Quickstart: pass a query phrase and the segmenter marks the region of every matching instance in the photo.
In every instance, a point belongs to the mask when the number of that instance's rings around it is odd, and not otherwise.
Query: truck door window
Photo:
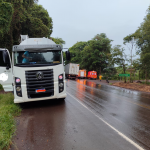
[[[7,65],[8,64],[4,63],[3,58],[3,51],[0,51],[0,66],[2,67],[6,67]]]

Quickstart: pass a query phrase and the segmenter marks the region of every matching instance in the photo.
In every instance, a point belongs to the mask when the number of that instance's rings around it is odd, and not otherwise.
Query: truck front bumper
[[[28,98],[27,93],[26,85],[23,85],[21,86],[22,90],[22,97],[19,97],[17,96],[15,90],[14,93],[14,98],[15,96],[14,101],[14,103],[21,103],[35,101],[40,101],[44,100],[57,99],[66,98],[67,94],[66,93],[66,81],[64,81],[64,88],[63,92],[59,93],[58,84],[58,82],[54,82],[54,95],[49,97],[34,98]]]

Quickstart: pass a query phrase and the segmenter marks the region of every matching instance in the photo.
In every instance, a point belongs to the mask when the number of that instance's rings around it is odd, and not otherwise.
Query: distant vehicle
[[[97,72],[95,71],[89,71],[87,77],[89,79],[95,79],[96,81],[97,77]]]
[[[85,79],[86,77],[86,70],[79,70],[78,77],[79,78],[81,78]]]
[[[76,79],[78,75],[79,71],[79,64],[71,63],[70,63],[66,65],[65,68],[65,75],[67,79]]]

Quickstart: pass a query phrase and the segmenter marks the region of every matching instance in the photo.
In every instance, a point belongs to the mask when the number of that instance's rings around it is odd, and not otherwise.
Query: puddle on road
[[[141,144],[142,141],[147,147],[149,144],[150,132],[149,128],[150,120],[149,118],[150,114],[150,93],[141,92],[123,88],[107,85],[96,84],[94,81],[84,80],[79,80],[79,79],[75,81],[77,82],[69,82],[70,86],[70,92],[81,101],[91,110],[98,115],[125,134],[132,138],[134,137],[134,139],[138,144],[139,140]]]
[[[104,91],[110,93],[116,94],[120,96],[122,96],[133,99],[134,101],[139,102],[142,104],[146,104],[146,105],[150,106],[150,93],[143,92],[139,91],[136,91],[128,89],[118,87],[107,85],[96,84],[95,82],[87,80],[81,79],[77,79],[76,82],[79,83],[77,86],[79,87],[76,88],[78,88],[82,91],[85,91],[85,87],[78,86],[80,84],[82,85],[82,84],[86,86],[92,87],[91,90],[92,91],[90,92],[93,96],[94,92],[92,88],[101,89],[99,90]]]

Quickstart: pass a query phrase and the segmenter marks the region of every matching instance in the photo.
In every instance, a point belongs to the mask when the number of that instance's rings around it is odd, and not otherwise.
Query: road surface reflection
[[[74,81],[68,80],[67,83],[68,86],[67,91],[73,95],[96,114],[101,117],[115,127],[135,141],[145,146],[146,149],[150,149],[150,98],[150,94],[148,93],[140,92],[112,86],[96,84],[97,83],[87,80],[80,80]],[[73,88],[73,87],[77,87],[78,88]]]

